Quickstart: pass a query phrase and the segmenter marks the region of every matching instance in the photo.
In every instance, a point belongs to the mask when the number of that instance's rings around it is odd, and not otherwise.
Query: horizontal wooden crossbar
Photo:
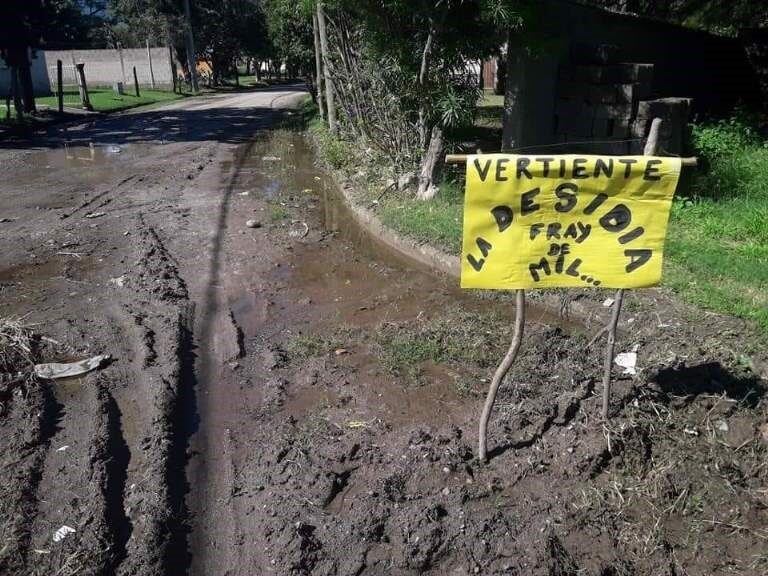
[[[445,156],[445,164],[465,164],[469,155],[453,154],[449,154]],[[697,157],[685,157],[681,158],[681,162],[682,166],[689,167],[695,167],[698,165],[698,161]]]

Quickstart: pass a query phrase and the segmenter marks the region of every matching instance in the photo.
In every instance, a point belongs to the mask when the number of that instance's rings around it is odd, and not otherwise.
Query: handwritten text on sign
[[[680,175],[680,159],[642,156],[578,156],[574,155],[530,156],[492,154],[469,157],[467,162],[461,281],[462,287],[500,289],[595,286],[629,288],[653,286],[661,280],[663,249],[671,201]]]

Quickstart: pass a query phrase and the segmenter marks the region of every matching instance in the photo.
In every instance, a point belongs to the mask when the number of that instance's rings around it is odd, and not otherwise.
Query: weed
[[[30,370],[33,364],[34,344],[32,331],[20,319],[0,318],[0,373],[14,374],[26,370]]]
[[[323,355],[335,347],[333,341],[321,335],[315,334],[296,334],[288,342],[286,346],[286,350],[292,358],[306,358]]]
[[[419,320],[409,323],[383,325],[376,335],[376,344],[383,367],[392,374],[403,377],[412,382],[419,382],[422,374],[422,365],[426,362],[444,363],[465,368],[469,366],[484,370],[493,365],[501,352],[500,345],[504,343],[508,335],[508,325],[493,313],[474,313],[455,307],[434,320]],[[457,392],[467,394],[471,389],[471,382],[458,378],[457,383]]]
[[[289,217],[290,214],[287,208],[281,205],[277,204],[272,204],[269,208],[269,212],[270,220],[274,222],[281,221]]]

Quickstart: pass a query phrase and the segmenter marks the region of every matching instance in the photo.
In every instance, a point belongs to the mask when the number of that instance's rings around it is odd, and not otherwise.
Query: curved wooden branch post
[[[525,319],[525,291],[519,288],[516,292],[515,324],[512,342],[505,356],[494,374],[480,419],[479,430],[479,459],[484,463],[487,459],[487,426],[496,396],[500,385],[516,358],[522,341]]]

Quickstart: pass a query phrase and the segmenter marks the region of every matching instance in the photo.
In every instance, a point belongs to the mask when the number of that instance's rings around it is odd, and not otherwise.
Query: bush
[[[751,120],[743,113],[738,112],[728,120],[722,120],[712,123],[699,123],[693,125],[692,136],[693,145],[698,155],[710,163],[722,158],[735,154],[750,146],[760,145],[761,139]]]
[[[323,122],[319,118],[311,123],[310,128],[317,136],[317,140],[321,148],[322,154],[327,163],[333,168],[338,170],[343,168],[349,164],[352,151],[349,143],[334,136],[330,132]]]
[[[692,134],[692,142],[696,153],[703,162],[704,171],[699,173],[693,183],[694,196],[719,200],[731,198],[753,199],[766,197],[765,183],[768,178],[768,143],[761,136],[751,120],[742,113],[738,113],[731,118],[712,123],[694,124]]]

